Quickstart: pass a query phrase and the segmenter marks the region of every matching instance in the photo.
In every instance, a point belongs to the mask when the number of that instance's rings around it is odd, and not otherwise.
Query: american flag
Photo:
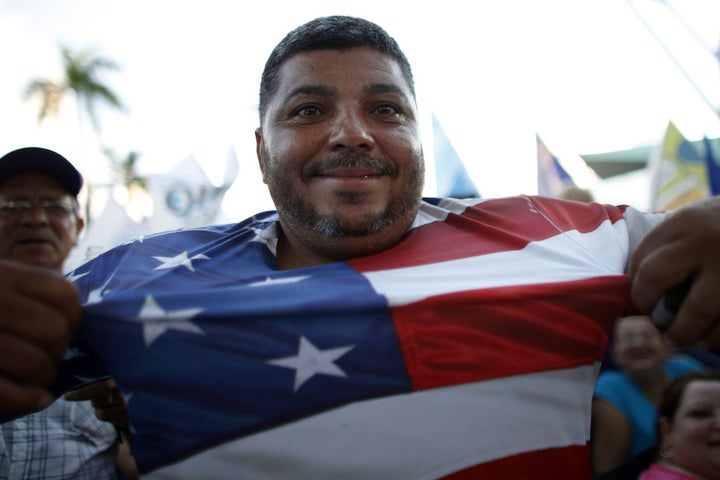
[[[532,478],[590,478],[588,458],[589,409],[597,371],[613,319],[630,308],[629,289],[624,270],[634,241],[662,217],[643,215],[630,208],[522,196],[495,200],[426,199],[410,231],[399,244],[379,254],[315,267],[281,271],[276,268],[277,216],[273,211],[260,214],[241,223],[158,234],[117,247],[71,272],[84,300],[84,318],[76,338],[77,360],[94,362],[117,380],[129,410],[135,458],[144,478],[343,479]]]

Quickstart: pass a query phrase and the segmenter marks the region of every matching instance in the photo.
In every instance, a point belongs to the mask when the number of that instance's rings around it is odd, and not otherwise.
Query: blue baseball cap
[[[57,179],[71,195],[77,196],[83,184],[83,177],[75,167],[63,156],[51,150],[39,147],[25,147],[10,152],[0,158],[0,182],[20,172],[35,171],[47,174]]]

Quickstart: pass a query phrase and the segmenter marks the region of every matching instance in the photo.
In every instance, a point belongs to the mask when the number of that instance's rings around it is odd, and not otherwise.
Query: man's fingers
[[[73,331],[78,327],[81,311],[79,296],[75,285],[59,273],[43,268],[25,265],[9,261],[0,260],[0,269],[2,273],[4,288],[0,294],[8,302],[14,299],[14,295],[18,294],[41,303],[58,312],[69,321],[68,329]]]
[[[53,400],[52,396],[45,389],[35,386],[20,385],[6,378],[0,377],[0,411],[8,415],[24,415],[42,410],[51,404]]]
[[[0,371],[4,377],[10,380],[17,380],[23,384],[39,386],[47,386],[54,380],[56,373],[56,367],[59,357],[33,342],[0,331]]]
[[[111,395],[116,387],[114,381],[110,380],[95,382],[89,385],[76,389],[65,394],[64,399],[72,401],[77,401],[92,400],[96,398],[104,397],[106,398]]]
[[[33,342],[39,347],[45,349],[56,361],[62,357],[72,334],[78,325],[81,313],[79,297],[75,286],[57,273],[41,269],[0,260],[0,305],[2,312],[0,319],[0,335],[6,335],[8,344],[12,336],[21,341]],[[0,354],[7,355],[5,349],[0,349]]]
[[[40,410],[49,404],[52,399],[44,387],[49,385],[55,377],[57,363],[62,357],[69,343],[72,334],[79,324],[81,313],[78,292],[74,285],[57,272],[4,260],[0,260],[0,347],[0,409],[6,414],[24,414]]]
[[[678,262],[671,266],[661,259],[665,256],[671,256],[670,247],[666,247],[660,251],[653,252],[637,265],[631,279],[631,292],[633,304],[643,312],[650,313],[668,290],[684,281],[691,266],[682,264]]]
[[[677,314],[665,333],[678,347],[685,347],[703,339],[708,346],[714,348],[720,347],[718,330],[720,330],[720,295],[718,289],[720,282],[720,272],[716,273],[708,269],[698,273],[681,304]]]
[[[646,235],[635,249],[628,265],[628,271],[631,281],[633,304],[644,312],[650,313],[666,291],[703,271],[720,267],[720,227],[717,222],[720,203],[719,199],[710,199],[671,212],[666,219],[654,228]]]
[[[121,428],[127,428],[129,421],[127,410],[123,398],[118,389],[113,379],[108,379],[72,391],[66,394],[64,398],[71,401],[84,400],[91,400],[92,405],[95,410],[96,417],[100,420],[112,423]]]
[[[129,425],[129,419],[127,411],[123,403],[123,405],[101,409],[96,407],[95,414],[99,420],[109,422],[120,428],[127,428]]]

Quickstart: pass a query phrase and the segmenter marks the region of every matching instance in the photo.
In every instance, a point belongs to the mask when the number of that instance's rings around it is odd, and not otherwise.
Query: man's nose
[[[351,151],[363,150],[368,151],[374,149],[375,143],[368,120],[363,113],[352,108],[347,107],[338,109],[337,113],[331,121],[331,133],[329,137],[329,142],[333,151],[341,151],[347,149]]]
[[[45,210],[41,206],[36,204],[32,204],[29,210],[23,213],[21,217],[21,222],[24,223],[33,225],[44,224],[48,223],[48,216]]]

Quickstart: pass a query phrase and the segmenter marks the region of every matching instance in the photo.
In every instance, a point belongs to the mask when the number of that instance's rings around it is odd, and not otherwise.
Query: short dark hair
[[[720,381],[720,370],[713,369],[711,370],[702,370],[689,372],[675,379],[665,390],[658,408],[658,419],[664,417],[670,422],[673,422],[681,401],[682,396],[689,384],[694,381],[700,381],[704,380],[715,381]]]
[[[358,47],[367,47],[378,51],[392,58],[397,61],[414,98],[415,94],[414,81],[411,66],[405,55],[394,38],[378,25],[365,19],[347,16],[329,16],[314,19],[298,27],[289,33],[278,43],[269,56],[264,68],[261,79],[259,101],[259,115],[262,122],[269,102],[279,88],[279,70],[282,64],[289,58],[301,52],[320,50],[340,50]]]

